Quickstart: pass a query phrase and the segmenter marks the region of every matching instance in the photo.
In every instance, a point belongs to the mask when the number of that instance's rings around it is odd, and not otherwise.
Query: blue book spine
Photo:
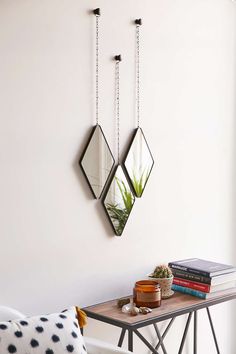
[[[204,293],[200,291],[193,289],[185,287],[179,285],[173,284],[172,286],[172,290],[181,292],[187,294],[191,295],[204,299],[206,299],[206,293]]]

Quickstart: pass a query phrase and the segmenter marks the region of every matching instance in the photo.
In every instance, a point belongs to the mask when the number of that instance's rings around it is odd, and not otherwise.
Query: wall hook
[[[93,10],[94,15],[98,16],[102,15],[101,14],[100,8],[97,8]]]
[[[136,25],[141,26],[142,24],[142,19],[140,18],[141,19],[136,19],[135,22]]]
[[[114,58],[115,60],[121,62],[122,60],[121,55],[116,55]]]

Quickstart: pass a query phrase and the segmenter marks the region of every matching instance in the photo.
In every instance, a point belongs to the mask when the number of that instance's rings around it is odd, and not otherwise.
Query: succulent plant
[[[168,278],[172,277],[173,274],[172,273],[171,269],[167,265],[163,264],[161,265],[160,265],[155,268],[153,274],[152,272],[152,277],[157,278]]]

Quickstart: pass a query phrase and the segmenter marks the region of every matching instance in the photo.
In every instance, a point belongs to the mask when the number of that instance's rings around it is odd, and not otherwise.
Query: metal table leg
[[[161,335],[156,323],[153,324],[155,330],[161,346],[164,354],[168,354],[167,353],[165,346],[163,342],[163,337]]]
[[[216,336],[212,320],[210,312],[208,307],[206,308],[210,324],[214,340],[217,353],[218,354],[220,354],[220,352]]]
[[[193,350],[194,354],[197,354],[197,311],[194,311],[194,335]]]
[[[132,330],[128,330],[128,350],[132,352],[133,352],[133,332]]]
[[[172,325],[175,319],[175,317],[173,317],[170,321],[162,335],[162,341],[163,341],[168,332]],[[161,344],[161,342],[159,341],[156,346],[155,349],[158,350]]]
[[[122,329],[118,344],[118,347],[122,347],[122,346],[124,339],[126,331],[126,329]]]
[[[122,329],[119,340],[118,345],[121,348],[125,337],[126,331],[128,331],[128,350],[133,352],[133,333],[135,333],[139,338],[150,350],[154,354],[159,354],[158,350],[161,346],[163,354],[168,354],[163,341],[174,321],[176,317],[173,317],[168,324],[162,335],[161,334],[156,323],[153,324],[156,333],[159,341],[155,347],[151,344],[149,342],[136,328],[132,329]],[[189,313],[182,338],[179,349],[178,354],[182,354],[182,353],[188,332],[191,320],[194,314],[194,324],[193,353],[197,354],[197,335],[198,315],[197,311]],[[220,352],[215,332],[210,312],[208,306],[206,309],[211,329],[213,336],[217,354],[220,354]]]
[[[159,354],[158,352],[147,340],[137,329],[134,329],[134,332],[146,346],[150,349],[153,354]]]
[[[192,316],[192,312],[190,312],[188,316],[188,317],[185,328],[183,336],[181,342],[179,349],[178,354],[181,354],[182,353],[185,341],[188,331],[190,323]]]

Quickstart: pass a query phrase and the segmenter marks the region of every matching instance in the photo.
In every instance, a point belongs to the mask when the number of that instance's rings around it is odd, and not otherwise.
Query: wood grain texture
[[[84,308],[83,310],[87,313],[88,317],[92,317],[107,323],[106,319],[111,320],[115,322],[129,325],[134,326],[138,325],[140,327],[142,326],[142,322],[145,323],[149,320],[158,322],[165,319],[170,318],[199,309],[208,307],[216,304],[222,302],[228,301],[236,298],[236,288],[225,291],[223,291],[217,294],[214,294],[212,298],[205,300],[192,296],[176,292],[171,298],[162,301],[161,307],[152,310],[152,313],[145,315],[140,314],[134,317],[127,314],[122,313],[121,309],[117,308],[117,300],[113,300]]]

